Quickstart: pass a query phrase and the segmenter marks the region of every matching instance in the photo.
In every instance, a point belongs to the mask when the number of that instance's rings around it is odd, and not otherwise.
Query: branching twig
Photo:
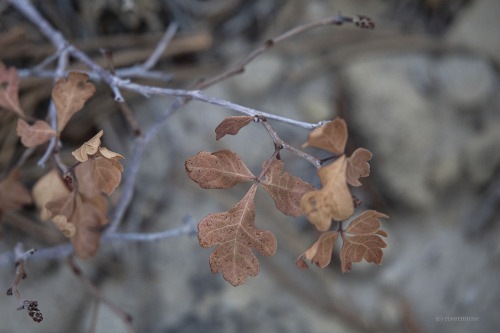
[[[70,255],[67,259],[67,263],[72,270],[75,275],[80,279],[97,299],[101,302],[107,305],[111,311],[115,313],[125,324],[129,332],[136,332],[132,325],[132,316],[123,310],[100,292],[99,290],[90,280],[76,264]]]
[[[22,298],[18,289],[18,286],[21,280],[27,277],[25,270],[24,263],[26,259],[34,254],[36,250],[32,249],[25,252],[22,243],[18,243],[14,250],[15,263],[16,271],[15,279],[11,287],[7,290],[6,294],[15,296],[19,303],[17,310],[21,310],[26,309],[29,315],[34,321],[39,323],[43,320],[43,316],[38,307],[38,302],[29,300]]]

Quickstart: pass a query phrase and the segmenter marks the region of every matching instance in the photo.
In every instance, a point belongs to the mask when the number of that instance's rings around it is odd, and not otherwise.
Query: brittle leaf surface
[[[224,279],[235,286],[245,283],[247,276],[254,276],[258,274],[259,270],[259,263],[255,255],[251,250],[254,249],[261,254],[267,256],[271,256],[275,253],[277,244],[274,235],[268,231],[259,230],[254,224],[255,216],[254,198],[257,187],[254,183],[245,196],[238,204],[226,212],[216,213],[211,214],[206,217],[198,224],[199,236],[199,242],[201,246],[206,247],[216,246],[211,255],[209,261],[211,269],[214,274],[222,270]]]
[[[329,151],[335,154],[342,154],[344,151],[347,139],[347,126],[344,120],[340,118],[336,118],[330,122],[323,125],[315,129],[309,133],[308,139],[306,143],[302,145],[303,148],[309,146],[313,146],[324,150]]]
[[[101,138],[103,134],[103,130],[99,132],[93,137],[77,149],[72,152],[72,155],[80,162],[84,162],[88,160],[89,156],[89,155],[93,155],[97,153],[101,144],[101,142],[100,138]]]
[[[51,138],[56,135],[56,131],[46,122],[42,120],[36,120],[34,124],[30,126],[27,122],[20,118],[18,120],[16,131],[17,131],[17,135],[21,137],[21,141],[25,147],[29,147],[36,146],[42,144],[46,142]]]
[[[298,257],[296,262],[299,269],[306,269],[308,266],[305,260],[309,260],[321,268],[325,267],[331,262],[331,258],[333,250],[333,246],[338,237],[339,232],[335,231],[329,231],[321,234],[317,241],[305,252]]]
[[[347,160],[347,164],[346,177],[347,183],[352,186],[360,186],[359,178],[369,176],[370,172],[370,166],[368,162],[366,162],[372,158],[372,153],[368,150],[364,148],[357,148]]]
[[[23,111],[20,106],[18,95],[19,85],[19,75],[17,69],[14,67],[10,67],[7,69],[4,64],[0,60],[0,106],[11,111],[15,112],[18,116],[23,117],[25,116]]]
[[[235,135],[244,127],[254,120],[254,116],[228,116],[215,128],[216,138],[217,141],[226,135]]]

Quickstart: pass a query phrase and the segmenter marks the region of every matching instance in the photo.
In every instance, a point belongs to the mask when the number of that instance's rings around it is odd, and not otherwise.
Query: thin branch
[[[123,321],[127,328],[129,332],[136,332],[132,325],[132,316],[128,313],[123,310],[117,305],[108,298],[101,293],[100,291],[90,280],[76,264],[70,255],[67,259],[67,263],[73,272],[86,286],[95,297],[101,302],[107,305],[111,311],[115,313],[117,317],[118,317]]]
[[[175,22],[172,22],[168,27],[164,35],[160,41],[157,45],[156,49],[154,51],[146,61],[141,65],[136,67],[140,71],[146,72],[155,66],[160,57],[167,47],[177,31],[179,25]]]

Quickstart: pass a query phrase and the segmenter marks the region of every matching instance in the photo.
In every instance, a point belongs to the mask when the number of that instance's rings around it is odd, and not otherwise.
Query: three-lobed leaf
[[[87,82],[89,78],[88,74],[77,72],[70,72],[67,79],[62,78],[56,83],[52,93],[52,97],[56,110],[58,119],[57,130],[59,135],[61,133],[69,120],[75,113],[81,110],[88,99],[94,95],[95,91],[95,85],[89,82]]]
[[[257,185],[254,183],[242,200],[227,212],[215,213],[209,215],[202,219],[198,225],[198,234],[200,246],[207,247],[216,246],[211,255],[209,261],[211,269],[214,274],[222,270],[224,279],[235,286],[245,283],[247,276],[254,276],[258,274],[259,270],[259,263],[255,255],[251,250],[254,249],[261,254],[266,256],[270,256],[274,255],[277,245],[274,235],[270,232],[257,229],[255,225],[255,210],[254,201]]]
[[[21,141],[25,147],[30,147],[36,146],[46,142],[56,135],[56,131],[46,122],[41,120],[36,120],[34,124],[30,126],[27,122],[20,118],[18,120],[16,131],[17,131],[17,135],[21,137]]]
[[[237,154],[229,150],[223,150],[213,153],[202,151],[193,157],[186,159],[185,164],[186,171],[189,177],[203,188],[208,189],[227,189],[232,187],[238,183],[253,181],[255,177]]]
[[[19,75],[17,70],[14,66],[7,69],[4,64],[0,60],[0,106],[8,110],[15,112],[18,116],[23,117],[25,116],[23,111],[20,106],[18,95],[19,85]]]
[[[354,214],[354,207],[352,197],[346,182],[346,157],[343,155],[329,165],[319,169],[318,174],[323,186],[321,190],[315,190],[304,194],[301,201],[301,205],[304,213],[312,224],[314,224],[319,231],[325,231],[330,227],[332,219],[336,221],[340,221],[345,220]]]
[[[216,138],[217,141],[226,135],[236,135],[240,130],[251,122],[255,119],[253,116],[231,116],[226,118],[215,128]]]
[[[372,158],[372,153],[368,150],[364,148],[357,148],[347,160],[346,180],[349,185],[357,187],[357,186],[361,186],[361,182],[359,182],[359,177],[365,177],[369,176],[370,172],[370,166],[368,162],[366,162]]]
[[[282,160],[273,160],[266,173],[265,174],[265,179],[260,182],[263,188],[270,194],[274,201],[276,208],[286,215],[296,217],[302,215],[303,213],[301,206],[301,197],[307,192],[315,190],[315,187],[297,177],[293,176],[286,172],[282,173],[284,166]]]

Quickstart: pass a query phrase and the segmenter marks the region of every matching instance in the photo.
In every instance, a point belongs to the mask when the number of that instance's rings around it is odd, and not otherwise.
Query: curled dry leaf
[[[387,237],[387,233],[383,230],[379,230],[380,226],[379,218],[388,218],[388,216],[373,210],[366,211],[351,222],[342,235],[343,243],[340,255],[342,266],[342,272],[347,272],[351,270],[353,262],[359,262],[363,259],[371,263],[381,264],[383,253],[382,248],[385,248],[387,245],[380,236]],[[356,236],[348,236],[344,233],[354,234]]]
[[[215,128],[216,138],[217,141],[226,135],[236,135],[240,129],[244,127],[254,120],[254,116],[231,116],[226,118]]]
[[[56,109],[58,120],[57,130],[58,134],[61,133],[69,120],[75,113],[82,109],[87,100],[95,94],[95,87],[92,83],[88,82],[89,77],[87,74],[78,72],[70,72],[68,75],[68,79],[61,78],[56,84],[52,93],[52,97]]]
[[[42,144],[46,142],[51,138],[56,135],[56,131],[46,122],[41,120],[36,120],[34,124],[30,126],[27,122],[20,118],[18,120],[16,131],[17,131],[17,135],[21,137],[21,141],[25,147],[29,147],[36,146]]]
[[[15,112],[18,116],[23,117],[25,116],[23,111],[20,106],[18,95],[19,85],[19,77],[17,69],[13,67],[6,69],[5,65],[0,61],[0,106],[11,111]]]
[[[343,155],[329,165],[319,169],[318,174],[323,185],[322,189],[308,192],[302,197],[301,204],[304,213],[312,224],[314,224],[319,231],[325,231],[330,228],[332,219],[338,221],[345,220],[354,214],[354,207],[352,197],[346,182],[346,157]]]
[[[296,262],[299,269],[305,269],[309,267],[305,261],[306,259],[317,265],[318,267],[323,268],[327,266],[331,261],[332,254],[333,250],[333,246],[338,237],[339,232],[335,231],[329,231],[321,234],[318,240],[305,252],[298,257]]]
[[[261,254],[266,256],[270,256],[274,255],[277,245],[274,235],[270,232],[257,229],[254,223],[255,217],[255,212],[254,199],[257,185],[253,184],[243,199],[235,206],[226,212],[214,213],[207,216],[198,224],[199,236],[199,242],[201,246],[206,247],[216,246],[211,255],[209,260],[211,269],[214,274],[222,270],[224,279],[235,286],[245,283],[247,276],[254,276],[258,274],[259,270],[259,263],[255,255],[251,250],[254,249]]]
[[[308,137],[308,141],[301,147],[313,146],[324,150],[329,151],[335,154],[342,154],[344,151],[347,139],[347,128],[346,124],[344,120],[340,118],[336,118],[330,122],[323,125],[313,130]]]
[[[76,232],[76,228],[80,214],[82,202],[81,196],[75,191],[73,191],[68,194],[57,199],[49,201],[45,206],[50,213],[50,218],[58,228],[66,237],[70,237],[74,236]]]
[[[246,182],[253,181],[255,177],[237,154],[229,150],[223,150],[213,153],[202,151],[195,156],[187,159],[185,163],[186,171],[189,177],[203,188],[208,189],[228,189],[241,182]]]
[[[0,218],[4,210],[15,209],[20,209],[23,205],[32,204],[32,199],[29,191],[25,188],[23,184],[19,182],[20,174],[19,170],[14,170],[4,179],[0,183]]]
[[[72,152],[72,155],[80,162],[84,162],[88,160],[89,156],[89,155],[93,155],[97,153],[101,144],[101,142],[100,138],[101,138],[103,134],[103,130],[102,130],[89,140],[83,144],[77,149]]]
[[[42,221],[48,221],[51,217],[51,213],[45,206],[48,202],[68,196],[71,192],[66,185],[63,180],[59,173],[56,169],[52,169],[49,173],[46,174],[37,181],[34,186],[32,192],[35,203],[37,207],[41,209],[40,217]]]
[[[366,162],[372,158],[372,153],[368,150],[364,148],[357,148],[347,160],[347,164],[346,177],[347,183],[352,186],[360,186],[359,178],[369,176],[370,172],[370,166],[368,162]]]
[[[286,215],[296,217],[302,215],[301,200],[302,196],[307,192],[315,190],[315,187],[297,177],[293,176],[286,172],[282,173],[284,166],[282,160],[273,160],[266,173],[265,174],[265,179],[260,182],[263,188],[270,194],[274,201],[277,209]]]
[[[91,158],[87,161],[80,164],[75,168],[75,173],[78,180],[79,188],[79,192],[89,197],[95,196],[101,192],[105,192],[108,196],[112,194],[121,181],[121,170],[114,164],[117,163],[121,166],[119,162],[100,156],[96,156]]]

